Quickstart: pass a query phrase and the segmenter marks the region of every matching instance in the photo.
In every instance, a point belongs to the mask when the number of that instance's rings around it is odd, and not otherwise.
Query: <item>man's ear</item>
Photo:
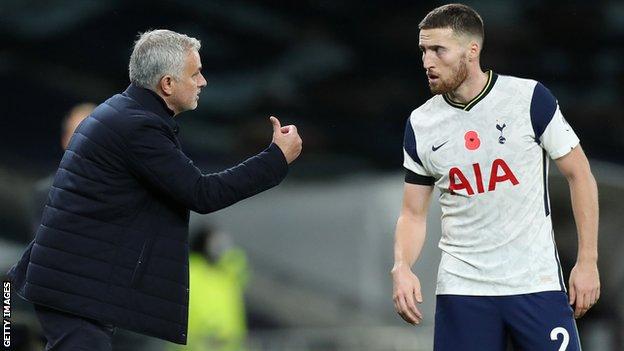
[[[474,40],[471,40],[469,45],[468,54],[468,58],[469,62],[471,62],[477,59],[480,55],[481,47],[478,41]]]
[[[165,75],[160,79],[159,84],[161,91],[165,94],[163,95],[169,96],[173,94],[173,87],[174,81],[173,77],[169,75]]]

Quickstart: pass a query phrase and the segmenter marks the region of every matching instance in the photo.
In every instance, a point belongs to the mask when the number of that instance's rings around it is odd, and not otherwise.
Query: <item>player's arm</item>
[[[433,186],[405,183],[402,207],[396,226],[394,252],[394,265],[391,272],[393,280],[393,298],[396,312],[407,322],[413,324],[419,324],[423,317],[415,303],[422,303],[422,298],[420,282],[416,275],[412,272],[411,268],[420,255],[426,236],[426,219]]]
[[[570,189],[572,207],[578,234],[578,252],[577,261],[570,275],[569,288],[570,304],[575,306],[575,317],[580,318],[596,303],[600,295],[600,284],[597,264],[598,256],[597,244],[598,240],[598,196],[596,182],[591,172],[588,160],[579,144],[566,155],[555,160],[557,166],[568,182]]]

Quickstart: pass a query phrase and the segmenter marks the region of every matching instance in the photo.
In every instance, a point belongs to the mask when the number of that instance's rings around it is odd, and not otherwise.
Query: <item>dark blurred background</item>
[[[36,181],[52,173],[63,155],[60,143],[61,120],[72,106],[88,100],[97,104],[128,86],[127,63],[138,32],[165,27],[197,38],[202,41],[201,57],[208,85],[202,92],[198,109],[178,116],[184,149],[201,169],[213,171],[228,167],[261,150],[270,142],[271,127],[267,116],[276,114],[284,124],[296,123],[304,141],[304,151],[284,187],[211,217],[194,217],[195,227],[207,222],[226,231],[247,253],[253,273],[246,298],[250,349],[292,349],[311,350],[366,349],[352,340],[391,340],[368,349],[430,349],[431,330],[426,326],[416,331],[403,326],[391,309],[389,278],[393,229],[400,202],[403,128],[409,113],[430,97],[418,47],[418,22],[441,1],[233,1],[229,0],[125,1],[50,0],[46,1],[0,0],[0,78],[2,82],[3,134],[0,155],[0,243],[5,243],[2,264],[9,264],[32,237],[30,222],[33,213],[32,190]],[[624,82],[624,2],[618,1],[484,1],[466,1],[480,13],[486,25],[482,67],[501,74],[538,79],[556,94],[564,115],[580,137],[601,188],[601,231],[607,250],[621,247],[618,238],[624,207],[620,202],[624,164],[624,119],[621,110]],[[608,302],[603,300],[579,325],[586,350],[622,350],[622,300],[616,293],[624,284],[623,261],[608,253],[600,259]],[[568,272],[575,259],[575,237],[566,185],[553,171],[553,207],[564,270]],[[428,284],[434,284],[439,222],[432,211],[433,234],[428,239],[431,255],[423,258],[424,266],[434,271]],[[306,318],[289,318],[291,313],[316,297],[320,316],[313,322],[305,323]],[[283,303],[266,309],[267,296],[287,292]],[[273,209],[257,219],[253,216],[266,201],[274,201]],[[287,214],[293,224],[274,229],[275,219]],[[346,261],[354,262],[342,272]],[[312,246],[301,243],[313,239]]]

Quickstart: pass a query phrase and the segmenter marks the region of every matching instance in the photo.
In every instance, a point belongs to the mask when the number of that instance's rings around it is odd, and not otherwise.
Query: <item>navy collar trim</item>
[[[164,100],[157,94],[151,90],[138,86],[133,83],[131,83],[123,94],[130,97],[135,100],[145,108],[150,111],[156,114],[160,117],[177,133],[178,129],[178,125],[174,118],[174,111],[168,108]]]

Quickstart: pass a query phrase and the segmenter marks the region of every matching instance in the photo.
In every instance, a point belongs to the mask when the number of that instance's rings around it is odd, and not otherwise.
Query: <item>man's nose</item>
[[[425,51],[422,55],[423,66],[426,70],[430,69],[434,67],[434,61],[430,54],[429,54],[426,52]]]
[[[199,87],[205,87],[207,85],[207,81],[201,73],[200,72],[200,76]]]

